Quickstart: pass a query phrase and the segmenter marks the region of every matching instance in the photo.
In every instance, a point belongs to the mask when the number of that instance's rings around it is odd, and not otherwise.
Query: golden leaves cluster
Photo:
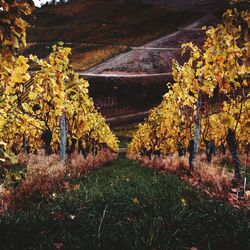
[[[8,146],[18,152],[23,146],[23,138],[27,142],[31,150],[35,151],[43,147],[42,133],[48,130],[52,132],[52,149],[56,152],[58,151],[60,127],[60,119],[63,113],[66,117],[68,142],[71,145],[72,139],[81,140],[84,147],[90,147],[94,142],[97,148],[100,145],[108,147],[114,151],[118,151],[118,145],[117,140],[106,123],[104,118],[96,111],[93,100],[88,95],[88,82],[77,75],[69,63],[70,48],[64,48],[62,42],[57,45],[53,46],[53,51],[47,60],[38,59],[36,56],[30,56],[30,60],[38,65],[39,69],[27,85],[27,80],[29,79],[27,58],[20,56],[14,61],[14,56],[3,59],[5,63],[0,73],[0,76],[4,78],[1,82],[1,88],[3,91],[0,102],[0,113],[2,113],[4,118],[0,125],[0,137],[6,141]],[[11,64],[11,74],[8,74],[8,68]]]
[[[1,0],[0,3],[0,43],[1,49],[10,49],[12,50],[19,49],[20,45],[26,46],[26,30],[29,25],[26,20],[28,16],[30,16],[34,9],[34,5],[33,1],[21,0]]]

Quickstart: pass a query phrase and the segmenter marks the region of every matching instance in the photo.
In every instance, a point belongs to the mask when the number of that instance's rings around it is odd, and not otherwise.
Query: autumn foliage
[[[176,173],[193,185],[200,187],[211,196],[220,196],[229,199],[229,192],[233,181],[233,186],[238,185],[245,190],[244,173],[241,169],[242,164],[249,165],[249,160],[242,161],[244,155],[247,160],[249,153],[250,123],[249,64],[249,41],[246,29],[249,25],[250,11],[246,8],[238,8],[234,7],[224,13],[224,22],[214,27],[204,27],[203,29],[206,34],[206,40],[201,48],[191,42],[182,45],[182,55],[188,55],[188,59],[182,64],[173,59],[172,72],[174,82],[167,85],[167,91],[160,105],[150,111],[149,117],[139,127],[128,147],[127,157],[138,161],[144,165],[153,167],[164,173]],[[231,162],[234,166],[234,176],[229,174],[228,170],[221,167],[227,147],[231,154]],[[207,154],[207,163],[200,158],[203,153]],[[211,160],[212,157],[221,159],[216,161]],[[242,197],[246,197],[245,193]]]
[[[187,149],[190,140],[194,138],[198,146],[199,138],[201,148],[205,150],[205,141],[214,141],[216,148],[227,147],[226,137],[229,128],[235,131],[239,146],[240,152],[244,153],[249,147],[249,143],[248,138],[250,137],[249,122],[250,122],[249,111],[250,104],[249,99],[249,77],[248,73],[250,69],[248,64],[249,42],[246,40],[239,40],[242,31],[241,26],[233,26],[234,23],[227,21],[235,14],[230,10],[224,14],[225,20],[225,24],[220,24],[215,27],[204,28],[206,33],[206,39],[201,49],[191,42],[182,45],[182,54],[189,53],[189,59],[182,65],[173,59],[173,67],[172,72],[174,83],[169,83],[167,93],[164,95],[162,103],[151,111],[149,116],[145,123],[141,124],[132,142],[128,148],[128,153],[146,155],[167,155]],[[249,18],[249,12],[244,12],[246,17]]]
[[[117,158],[118,141],[106,123],[104,118],[95,108],[94,102],[88,93],[88,82],[75,73],[69,59],[71,52],[71,48],[64,48],[62,41],[52,47],[52,53],[44,60],[32,55],[27,57],[18,54],[20,47],[26,46],[26,30],[28,26],[28,20],[34,8],[33,1],[0,1],[0,92],[0,144],[1,148],[0,163],[1,182],[0,187],[0,196],[12,198],[9,200],[22,201],[29,199],[46,197],[55,191],[63,189],[63,181],[86,174],[92,169],[102,166],[107,162]],[[62,116],[66,121],[65,131],[66,137],[65,148],[61,149],[61,141],[60,134],[62,130]],[[59,155],[64,149],[68,156],[65,161],[60,161]],[[19,166],[11,166],[17,162],[12,153],[19,154]],[[33,74],[30,70],[30,64],[37,66],[38,70]],[[5,163],[10,163],[7,169]]]
[[[0,75],[1,79],[0,84],[1,95],[0,100],[0,114],[3,118],[0,122],[0,140],[4,140],[8,149],[12,150],[16,153],[24,152],[28,153],[31,152],[36,153],[39,149],[44,149],[46,154],[57,153],[63,149],[59,149],[61,128],[60,125],[62,115],[66,118],[67,152],[69,155],[78,150],[84,155],[90,152],[96,154],[97,151],[106,148],[116,152],[118,148],[117,140],[101,115],[95,108],[93,100],[88,96],[88,82],[77,75],[70,64],[69,59],[71,52],[71,48],[64,48],[62,43],[53,46],[53,51],[47,59],[43,60],[31,55],[27,58],[21,55],[17,57],[13,51],[13,48],[17,49],[21,43],[25,46],[25,32],[28,25],[24,18],[31,14],[33,5],[23,1],[10,3],[6,1],[2,2],[3,14],[10,23],[14,22],[15,24],[22,23],[22,27],[17,28],[14,33],[6,31],[2,36],[3,41],[0,56],[1,63],[0,68]],[[39,69],[34,75],[29,72],[30,63],[36,64]],[[12,8],[16,8],[17,12],[13,13]],[[1,19],[4,25],[5,21]]]

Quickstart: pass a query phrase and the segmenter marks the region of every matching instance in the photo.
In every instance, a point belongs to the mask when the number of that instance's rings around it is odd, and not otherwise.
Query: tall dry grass
[[[206,193],[210,195],[215,196],[222,198],[226,198],[231,188],[232,174],[228,172],[226,168],[221,166],[218,162],[218,160],[216,157],[211,163],[207,163],[205,154],[198,155],[198,157],[192,172],[189,171],[189,164],[188,157],[184,156],[180,157],[177,155],[162,157],[154,157],[151,159],[145,156],[131,155],[126,156],[130,159],[134,160],[145,166],[150,168],[154,168],[158,170],[164,174],[175,174],[179,176],[186,181],[192,185],[200,187]]]
[[[213,163],[218,164],[233,164],[233,159],[229,151],[227,150],[225,154],[219,154],[213,155],[212,160]],[[239,159],[242,165],[245,166],[250,166],[250,155],[244,154],[239,154]],[[203,161],[206,161],[206,157],[205,153],[203,153],[198,156],[200,157],[199,159]]]
[[[205,188],[206,192],[215,196],[226,197],[229,192],[231,188],[231,184],[233,176],[225,167],[222,167],[214,163],[210,163],[199,161],[195,166],[194,170],[192,174],[193,179],[197,181],[201,186]]]
[[[29,199],[34,199],[34,200],[38,199],[42,197],[46,197],[51,194],[55,190],[60,190],[62,187],[62,182],[65,180],[67,172],[66,164],[60,161],[59,156],[54,154],[49,156],[45,156],[42,152],[38,152],[40,153],[36,155],[33,154],[25,156],[23,155],[19,157],[21,164],[26,164],[27,168],[26,178],[23,180],[15,190],[14,198],[20,202],[25,201]]]
[[[11,198],[10,191],[2,185],[0,185],[0,215],[4,213],[8,208],[11,201]]]
[[[85,160],[81,155],[77,153],[73,154],[71,159],[66,163],[67,173],[69,176],[78,178],[83,175],[87,174],[94,169],[101,167],[107,163],[116,159],[117,157],[117,153],[112,152],[108,149],[103,149],[97,153],[97,155],[88,154]]]
[[[110,58],[127,50],[127,46],[121,45],[114,45],[116,46],[110,45],[112,46],[101,47],[93,49],[89,51],[87,51],[80,53],[80,52],[73,55],[71,59],[73,67],[76,69],[86,70],[96,65],[101,63]]]
[[[117,158],[117,153],[113,153],[108,149],[103,149],[94,156],[90,154],[84,159],[82,155],[77,153],[73,154],[72,157],[65,162],[60,161],[59,155],[55,155],[45,156],[42,150],[36,154],[31,154],[29,155],[19,154],[19,162],[27,167],[27,170],[25,178],[17,187],[9,191],[4,193],[0,191],[0,195],[5,200],[4,204],[0,204],[0,211],[6,210],[10,207],[15,208],[24,206],[28,202],[35,202],[44,198],[53,197],[54,194],[62,191],[70,186],[70,179],[75,178],[79,178],[82,176],[87,174],[94,169],[101,167],[108,162]]]
[[[131,154],[126,156],[128,157],[126,158],[139,162],[141,165],[149,167],[156,168],[160,171],[164,173],[168,172],[170,173],[188,171],[189,167],[188,162],[188,158],[185,156],[178,157],[177,155],[170,156],[154,157],[150,158],[146,156],[133,155]]]

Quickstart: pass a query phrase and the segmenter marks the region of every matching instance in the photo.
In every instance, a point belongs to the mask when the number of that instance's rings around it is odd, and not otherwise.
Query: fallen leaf
[[[132,200],[134,204],[138,205],[140,203],[137,197],[136,197]]]
[[[55,250],[56,249],[58,249],[59,250],[63,248],[64,244],[60,242],[58,242],[54,243]]]

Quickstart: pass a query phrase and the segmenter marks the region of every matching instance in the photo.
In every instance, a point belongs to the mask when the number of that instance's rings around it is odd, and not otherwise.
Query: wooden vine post
[[[67,140],[66,123],[66,118],[64,113],[63,113],[60,119],[60,159],[61,161],[65,161],[66,160],[66,156]]]
[[[196,162],[198,154],[199,142],[200,135],[201,119],[201,111],[200,113],[201,105],[201,94],[199,91],[198,98],[196,105],[196,113],[194,119],[194,140],[193,157],[193,162]]]

